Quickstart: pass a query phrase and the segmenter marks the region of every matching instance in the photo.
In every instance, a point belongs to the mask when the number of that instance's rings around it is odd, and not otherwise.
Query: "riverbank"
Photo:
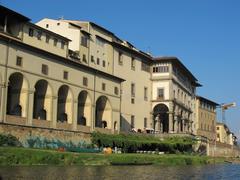
[[[3,166],[42,165],[58,165],[62,166],[69,165],[97,165],[126,164],[130,164],[132,165],[137,164],[168,165],[200,165],[205,164],[224,163],[225,158],[213,158],[204,156],[200,156],[168,154],[163,155],[147,154],[112,154],[108,155],[100,153],[80,153],[64,152],[60,152],[52,150],[32,149],[27,148],[7,147],[0,147],[0,165]]]

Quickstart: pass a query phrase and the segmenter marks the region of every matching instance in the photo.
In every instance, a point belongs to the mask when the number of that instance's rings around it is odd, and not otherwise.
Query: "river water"
[[[181,179],[185,180],[191,179],[198,180],[207,179],[211,180],[216,179],[228,179],[232,180],[236,179],[240,180],[240,165],[228,164],[224,164],[222,165],[215,165],[193,166],[172,166],[168,167],[162,166],[74,166],[62,167],[40,166],[18,167],[0,167],[0,180],[8,180],[15,179],[22,180],[20,179],[33,180],[75,180],[79,179],[88,180],[98,180],[105,179],[103,180],[131,179],[156,180],[161,179],[165,180],[170,179]]]

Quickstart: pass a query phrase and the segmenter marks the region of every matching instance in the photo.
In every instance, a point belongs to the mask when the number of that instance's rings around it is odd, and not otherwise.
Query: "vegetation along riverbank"
[[[64,152],[60,152],[53,150],[32,149],[28,148],[16,147],[0,147],[0,166],[25,165],[100,165],[123,164],[128,164],[135,165],[142,164],[165,165],[196,165],[218,163],[223,163],[225,159],[223,158],[214,158],[203,156],[184,155],[168,154],[161,155],[151,154],[137,154],[133,153],[117,154],[108,154],[108,155],[101,153],[82,153]]]
[[[55,149],[24,148],[17,138],[11,135],[0,135],[0,166],[36,165],[113,165],[197,165],[219,163],[223,163],[229,160],[228,159],[222,158],[215,158],[204,156],[200,156],[192,152],[191,148],[194,142],[191,138],[173,138],[164,140],[160,140],[156,138],[128,135],[106,135],[98,133],[92,133],[92,147],[98,146],[98,151],[90,151],[91,149],[80,149],[77,147],[59,147]],[[110,154],[104,154],[99,151],[104,147],[109,147],[113,148],[116,147],[122,149],[122,153]],[[154,150],[161,152],[165,152],[164,154],[156,153],[134,153],[140,150],[151,152]]]

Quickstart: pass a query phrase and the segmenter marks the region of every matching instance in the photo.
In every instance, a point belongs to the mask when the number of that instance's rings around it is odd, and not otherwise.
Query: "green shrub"
[[[22,146],[19,140],[14,136],[10,134],[6,135],[4,134],[0,134],[0,146]]]
[[[115,147],[122,148],[124,152],[135,152],[138,150],[151,151],[155,151],[155,150],[167,152],[171,153],[182,152],[188,152],[192,151],[192,146],[195,142],[192,138],[188,137],[173,137],[162,140],[152,136],[134,135],[119,134],[115,135],[104,134],[97,132],[93,132],[91,135],[92,139],[92,143],[98,146],[99,147],[110,147],[114,148]]]

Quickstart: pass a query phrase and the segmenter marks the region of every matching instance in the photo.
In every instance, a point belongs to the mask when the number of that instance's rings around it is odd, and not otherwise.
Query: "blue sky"
[[[56,19],[62,17],[65,19],[86,20],[92,21],[115,33],[119,37],[132,43],[139,49],[149,52],[155,56],[177,56],[190,70],[204,86],[198,89],[198,94],[219,103],[236,102],[238,106],[227,111],[226,114],[227,123],[231,129],[240,137],[240,84],[239,82],[240,72],[239,68],[240,64],[240,1],[236,0],[144,0],[123,0],[119,1],[107,0],[78,0],[58,1],[54,0],[50,1],[44,0],[38,1],[20,0],[22,1],[6,0],[0,0],[0,4],[23,14],[32,19],[32,22],[36,22],[41,19],[47,17]],[[221,115],[217,118],[221,121]]]

